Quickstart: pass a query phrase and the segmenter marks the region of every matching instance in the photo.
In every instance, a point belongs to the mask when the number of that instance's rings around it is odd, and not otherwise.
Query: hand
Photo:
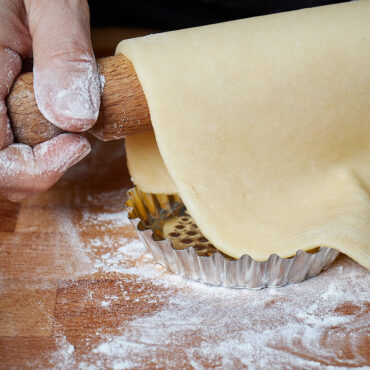
[[[0,192],[12,201],[22,201],[34,193],[46,190],[56,182],[66,170],[86,156],[91,150],[89,142],[83,137],[77,134],[62,134],[33,148],[23,144],[14,144],[13,136],[6,109],[5,100],[16,77],[21,71],[22,59],[34,54],[34,88],[38,108],[47,119],[55,125],[67,131],[76,132],[85,131],[94,125],[98,116],[100,104],[100,82],[90,39],[89,16],[87,0],[0,0]]]

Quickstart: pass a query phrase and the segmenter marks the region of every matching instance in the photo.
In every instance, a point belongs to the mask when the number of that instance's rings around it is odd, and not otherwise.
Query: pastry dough
[[[178,192],[204,235],[223,252],[237,258],[247,253],[257,260],[266,260],[273,252],[284,258],[294,255],[298,249],[308,250],[318,246],[335,247],[370,269],[370,1],[358,1],[285,13],[154,35],[123,41],[117,46],[117,53],[122,53],[132,61],[147,98],[155,134],[149,133],[127,138],[129,168],[135,182],[143,191],[159,193]]]
[[[158,149],[153,131],[149,131],[126,138],[127,163],[132,179],[135,184],[140,184],[140,189],[145,192],[159,194],[176,194],[177,190],[175,185],[170,177],[164,164]]]

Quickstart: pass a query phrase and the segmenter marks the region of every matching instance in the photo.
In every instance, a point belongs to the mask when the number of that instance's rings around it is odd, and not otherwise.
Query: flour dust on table
[[[107,279],[114,276],[116,280],[109,290],[86,286],[79,286],[76,279],[61,285],[60,289],[73,289],[85,306],[94,306],[101,313],[119,313],[115,318],[115,328],[107,331],[106,323],[97,321],[80,343],[74,343],[73,336],[61,331],[52,357],[53,365],[57,368],[73,367],[83,369],[95,369],[106,367],[117,369],[154,367],[203,369],[209,367],[218,368],[247,366],[254,368],[296,367],[310,369],[330,368],[330,366],[349,367],[355,364],[365,366],[370,362],[368,350],[357,338],[366,334],[369,317],[369,293],[370,275],[365,269],[347,257],[341,256],[332,267],[318,276],[301,283],[280,288],[259,291],[233,290],[205,285],[187,280],[167,272],[147,254],[143,244],[136,237],[128,223],[126,211],[111,204],[113,209],[101,213],[95,212],[93,207],[84,209],[81,216],[84,222],[70,229],[69,247],[75,248],[76,256],[83,254],[89,257],[91,265],[84,271],[80,271],[79,281],[93,272],[97,277]],[[90,349],[87,353],[79,353],[79,348],[82,344]],[[108,203],[111,193],[106,196],[100,195],[100,200]],[[130,309],[134,312],[128,321],[125,312]],[[104,230],[103,236],[94,235],[94,231]],[[60,227],[64,229],[66,222],[64,215]],[[86,238],[87,230],[91,236]]]

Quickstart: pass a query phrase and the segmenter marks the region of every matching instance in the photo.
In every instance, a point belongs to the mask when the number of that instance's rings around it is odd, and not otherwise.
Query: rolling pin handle
[[[122,55],[97,59],[100,73],[105,79],[104,91],[102,97],[99,115],[97,122],[89,131],[94,136],[105,141],[119,139],[126,136],[152,129],[149,110],[144,93],[133,66],[129,59]],[[38,109],[34,93],[32,73],[25,73],[18,76],[6,101],[8,113],[16,142],[34,146],[52,138],[64,132],[46,119]],[[121,109],[123,104],[126,109]]]

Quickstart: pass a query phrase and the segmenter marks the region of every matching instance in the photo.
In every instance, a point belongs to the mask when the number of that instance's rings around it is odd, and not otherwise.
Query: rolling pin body
[[[97,123],[88,131],[98,138],[105,141],[119,139],[128,135],[145,131],[151,129],[151,123],[149,111],[145,96],[132,64],[127,58],[121,55],[97,59],[99,70],[105,82],[101,102],[100,110]],[[26,73],[19,76],[15,82],[10,93],[7,98],[8,113],[16,142],[33,146],[52,138],[65,131],[55,126],[46,119],[38,109],[35,98],[33,86],[33,73]]]

